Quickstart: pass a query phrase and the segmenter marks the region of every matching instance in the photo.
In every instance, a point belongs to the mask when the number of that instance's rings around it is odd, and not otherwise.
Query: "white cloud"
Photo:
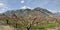
[[[31,9],[31,8],[27,6],[24,6],[20,8],[23,9],[27,9],[27,8]]]
[[[5,5],[2,3],[0,3],[0,6]]]
[[[0,9],[4,8],[5,6],[5,4],[4,3],[0,3]]]
[[[21,0],[21,3],[24,3],[24,0]]]
[[[4,3],[0,3],[0,6],[1,8],[5,6]]]
[[[11,8],[8,8],[6,4],[2,2],[0,2],[0,13],[2,13],[8,10],[9,9]]]
[[[8,10],[14,9],[15,8],[11,8],[6,5],[10,5],[5,3],[7,2],[3,1],[5,0],[0,0],[0,13],[4,12]],[[11,5],[13,1],[14,4],[17,0],[12,0]],[[21,0],[20,4],[21,2],[22,4],[26,1],[22,0]]]
[[[6,9],[1,9],[4,10]]]

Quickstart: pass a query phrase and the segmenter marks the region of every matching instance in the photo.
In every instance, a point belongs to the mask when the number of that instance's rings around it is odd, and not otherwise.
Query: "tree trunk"
[[[30,30],[31,26],[31,23],[29,27],[27,27],[27,30]]]
[[[8,25],[8,18],[6,21]]]
[[[30,30],[29,26],[28,28],[27,26],[27,30]]]
[[[16,24],[16,29],[17,27],[17,22]]]

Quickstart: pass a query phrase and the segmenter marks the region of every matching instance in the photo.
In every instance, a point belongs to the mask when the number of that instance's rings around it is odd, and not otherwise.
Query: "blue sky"
[[[60,0],[0,0],[0,13],[7,11],[7,10],[18,9],[24,6],[27,6],[31,8],[39,7],[47,9],[52,12],[60,12]]]

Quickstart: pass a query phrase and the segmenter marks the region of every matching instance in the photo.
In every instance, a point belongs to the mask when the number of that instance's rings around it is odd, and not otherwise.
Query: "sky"
[[[47,9],[52,12],[60,12],[60,0],[0,0],[0,13],[4,12],[8,10],[15,10],[25,6],[32,8],[39,7]]]

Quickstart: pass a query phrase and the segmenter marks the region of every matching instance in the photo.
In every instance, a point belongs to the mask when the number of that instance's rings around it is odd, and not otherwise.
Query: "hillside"
[[[54,17],[53,14],[54,13],[52,13],[46,9],[45,9],[38,7],[33,9],[26,8],[28,9],[24,9],[12,10],[8,11],[1,14],[0,15],[0,23],[4,25],[8,25],[13,27],[18,30],[38,30],[36,29],[41,30],[48,30],[49,28],[58,27],[60,26],[60,18],[59,20],[60,17]]]

